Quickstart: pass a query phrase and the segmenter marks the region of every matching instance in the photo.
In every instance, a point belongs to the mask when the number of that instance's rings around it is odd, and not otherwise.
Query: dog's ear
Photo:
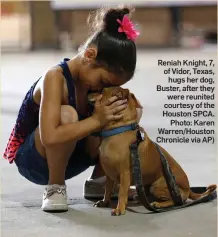
[[[123,100],[128,98],[129,94],[129,90],[127,89],[125,89],[119,88],[119,90],[114,92],[112,95],[112,96],[116,96],[120,99]]]
[[[128,99],[129,95],[129,90],[127,89],[122,89],[123,99],[124,101],[124,99]]]
[[[143,108],[139,101],[138,101],[133,93],[130,94],[132,99],[134,100],[136,107],[137,108]]]
[[[98,93],[92,93],[88,94],[88,101],[89,103],[94,105],[97,98],[100,94],[101,93],[96,92]]]

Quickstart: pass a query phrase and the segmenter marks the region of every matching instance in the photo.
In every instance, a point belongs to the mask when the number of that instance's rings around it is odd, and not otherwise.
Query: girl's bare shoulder
[[[36,103],[39,104],[40,104],[43,87],[47,87],[51,85],[51,86],[55,84],[59,85],[63,91],[63,95],[64,93],[64,86],[65,82],[61,67],[57,66],[55,66],[46,71],[42,77],[41,77],[36,86],[33,93],[33,97]]]
[[[57,65],[58,66],[55,66],[49,69],[45,74],[43,80],[47,80],[49,81],[55,78],[58,80],[62,80],[63,82],[64,77],[62,73],[63,72],[61,67]]]

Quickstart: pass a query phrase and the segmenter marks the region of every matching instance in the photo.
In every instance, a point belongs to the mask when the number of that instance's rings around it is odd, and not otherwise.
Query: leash
[[[181,195],[174,176],[169,165],[167,160],[161,150],[158,144],[153,142],[154,143],[159,154],[162,167],[163,174],[167,184],[170,194],[175,205],[175,206],[164,208],[157,208],[152,205],[149,201],[149,197],[146,193],[143,183],[141,172],[140,161],[138,151],[138,147],[139,145],[144,139],[140,131],[138,125],[137,129],[137,133],[136,135],[137,139],[136,142],[132,143],[130,146],[130,150],[132,163],[133,175],[135,183],[136,189],[140,203],[147,209],[156,213],[164,212],[183,208],[197,204],[207,202],[213,200],[217,198],[217,193],[215,190],[211,193],[208,195],[203,196],[199,199],[190,201],[186,201],[186,203],[183,202]],[[195,191],[205,190],[206,192],[206,187],[200,187],[196,188],[191,188],[192,191],[197,190]]]

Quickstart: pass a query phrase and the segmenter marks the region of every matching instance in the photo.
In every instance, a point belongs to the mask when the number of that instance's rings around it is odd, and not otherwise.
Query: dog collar
[[[137,123],[134,123],[120,127],[105,131],[103,131],[96,133],[91,134],[94,136],[107,137],[112,136],[128,131],[133,130],[137,130],[135,129],[139,126],[138,125]]]

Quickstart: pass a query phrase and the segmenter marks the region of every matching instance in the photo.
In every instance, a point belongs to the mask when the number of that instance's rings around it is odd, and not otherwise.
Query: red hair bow
[[[140,34],[140,32],[135,29],[133,24],[130,19],[129,19],[127,15],[124,15],[123,19],[121,22],[118,18],[117,21],[120,25],[119,29],[118,27],[118,32],[122,32],[126,34],[128,39],[135,41],[136,39]]]

